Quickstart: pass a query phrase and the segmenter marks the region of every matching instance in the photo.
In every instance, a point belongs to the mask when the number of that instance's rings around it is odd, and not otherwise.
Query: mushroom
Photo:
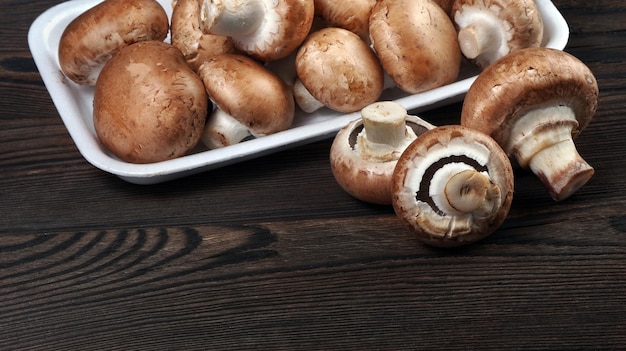
[[[584,161],[577,151],[573,139],[588,125],[597,108],[599,91],[596,79],[590,69],[576,57],[560,50],[545,48],[525,48],[510,54],[497,61],[482,72],[468,90],[462,109],[461,124],[479,130],[492,136],[521,167],[530,169],[540,178],[554,200],[559,201],[570,196],[591,179],[594,169]]]
[[[286,84],[277,76],[261,64],[246,56],[237,54],[222,54],[210,58],[200,66],[198,73],[204,83],[208,95],[218,108],[237,121],[254,136],[262,136],[285,130],[291,126],[295,112],[295,104],[291,92]],[[208,146],[215,145],[229,146],[218,140],[206,143],[210,135],[218,135],[225,132],[234,134],[221,136],[223,140],[237,140],[236,135],[241,135],[241,131],[231,128],[226,128],[219,132],[205,130],[203,139]],[[216,123],[212,122],[213,115],[207,122],[207,126],[223,124],[222,122]]]
[[[534,0],[455,0],[451,10],[451,16],[454,20],[457,29],[460,48],[464,56],[480,67],[484,68],[506,54],[522,48],[540,46],[543,38],[543,21],[539,10]]]
[[[319,16],[329,25],[346,29],[358,35],[364,42],[369,42],[369,17],[376,0],[365,0],[351,1],[348,5],[344,2],[331,0],[314,0],[315,10],[315,14]]]
[[[322,106],[341,112],[355,112],[376,101],[382,92],[383,88],[383,70],[376,56],[369,46],[357,35],[345,29],[336,27],[328,27],[312,33],[305,41],[297,52],[295,65],[298,78],[294,86],[294,93],[296,101],[303,111],[312,112]]]
[[[370,17],[370,33],[372,44],[385,70],[400,89],[411,94],[415,94],[451,83],[457,78],[461,63],[461,54],[457,40],[455,27],[445,11],[437,4],[431,0],[380,0],[375,4]]]
[[[164,41],[169,31],[168,17],[162,6],[156,0],[107,0],[89,9],[70,22],[61,35],[58,50],[59,65],[64,75],[77,84],[93,86],[104,64],[118,51],[122,48],[136,42],[152,40]]]
[[[426,132],[409,145],[397,162],[392,179],[392,191],[394,211],[400,219],[417,237],[421,241],[429,245],[440,247],[455,247],[479,241],[494,232],[503,222],[508,214],[512,200],[514,183],[512,166],[506,154],[494,140],[485,134],[460,125],[449,125],[435,128]]]
[[[331,146],[330,155],[330,162],[333,175],[340,186],[348,193],[356,198],[369,203],[387,205],[391,205],[391,179],[396,162],[406,147],[416,138],[427,130],[435,127],[417,116],[408,115],[406,109],[397,103],[390,101],[380,101],[369,105],[361,110],[361,117],[347,124],[336,135]]]
[[[286,57],[299,46],[308,34],[312,24],[314,15],[314,0],[201,0],[200,11],[200,24],[203,32],[218,35],[232,37],[236,48],[261,61],[271,61]]]
[[[223,53],[234,53],[235,49],[232,39],[225,36],[208,34],[204,34],[200,28],[199,11],[199,0],[174,0],[171,21],[171,41],[184,55],[187,61],[195,71],[207,58]]]
[[[104,66],[95,86],[93,105],[93,119],[95,130],[100,141],[114,154],[124,161],[135,163],[147,163],[163,161],[185,155],[199,142],[208,112],[208,99],[201,80],[188,64],[180,51],[172,45],[161,41],[146,41],[125,46]]]

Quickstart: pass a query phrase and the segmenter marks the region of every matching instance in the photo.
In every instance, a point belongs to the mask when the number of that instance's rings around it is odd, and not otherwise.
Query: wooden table
[[[626,349],[626,141],[626,9],[622,0],[554,1],[570,25],[571,35],[566,50],[583,60],[596,74],[601,92],[597,116],[576,141],[580,152],[596,170],[594,178],[574,196],[558,204],[551,200],[538,180],[528,172],[516,172],[515,198],[508,218],[498,231],[484,241],[454,251],[425,247],[405,230],[390,207],[367,205],[348,196],[335,182],[328,163],[330,139],[159,185],[136,186],[97,169],[82,158],[66,130],[40,78],[27,45],[27,31],[35,17],[60,0],[16,1],[0,3],[0,168],[0,349],[68,350],[263,349],[443,349],[500,349]],[[420,114],[435,125],[458,121],[460,103]]]

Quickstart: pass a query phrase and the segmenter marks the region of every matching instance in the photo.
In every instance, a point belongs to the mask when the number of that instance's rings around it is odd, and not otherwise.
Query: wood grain
[[[600,103],[595,119],[577,140],[579,152],[597,171],[591,181],[570,199],[555,204],[532,173],[516,170],[514,201],[508,218],[498,231],[480,243],[455,250],[432,249],[419,243],[401,224],[390,207],[368,205],[349,197],[334,181],[328,161],[329,139],[156,186],[131,185],[88,164],[78,152],[61,121],[33,63],[26,41],[28,28],[37,15],[60,1],[1,1],[0,97],[0,350],[231,350],[236,349],[375,350],[626,350],[626,200],[624,122],[626,111],[626,8],[621,1],[555,0],[572,29],[567,50],[591,67],[600,85]],[[458,123],[460,102],[419,114],[434,124]]]

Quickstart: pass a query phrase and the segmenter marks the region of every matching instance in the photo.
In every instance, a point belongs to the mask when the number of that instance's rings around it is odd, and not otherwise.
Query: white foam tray
[[[293,126],[288,130],[216,150],[199,149],[186,156],[162,162],[147,164],[134,164],[121,161],[104,148],[97,138],[92,121],[93,88],[80,87],[64,77],[59,67],[57,53],[60,36],[67,25],[80,14],[100,2],[102,0],[73,0],[55,6],[42,13],[31,25],[28,38],[30,49],[43,81],[69,133],[83,157],[95,167],[115,175],[129,182],[139,184],[154,184],[239,162],[307,143],[331,137],[351,120],[358,118],[358,113],[342,114],[324,108],[312,114],[297,113]],[[394,89],[385,92],[380,100],[394,100],[414,113],[461,100],[476,77],[478,71],[469,64],[464,64],[457,82],[419,94],[408,95]],[[545,25],[543,46],[564,50],[569,37],[569,29],[566,21],[550,0],[536,0],[544,20]],[[171,16],[171,0],[158,0]]]

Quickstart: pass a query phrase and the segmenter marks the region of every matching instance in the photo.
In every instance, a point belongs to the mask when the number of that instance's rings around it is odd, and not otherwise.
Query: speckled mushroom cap
[[[571,133],[575,137],[586,127],[596,112],[599,92],[597,82],[591,70],[577,58],[570,54],[559,50],[547,48],[526,48],[507,55],[483,71],[469,88],[464,101],[461,116],[461,124],[481,131],[491,136],[502,145],[505,145],[509,137],[510,128],[518,118],[535,109],[551,106],[564,106],[571,107],[579,124]]]
[[[66,27],[60,39],[58,51],[59,64],[64,74],[75,83],[83,85],[94,85],[102,67],[115,53],[123,47],[136,42],[152,40],[164,41],[169,31],[169,23],[167,15],[162,6],[156,0],[108,0],[102,2],[81,14]]]
[[[184,155],[197,144],[201,136],[208,111],[208,99],[201,80],[186,62],[181,52],[173,45],[158,41],[148,41],[133,44],[122,49],[105,65],[96,84],[94,94],[94,124],[98,137],[105,146],[122,160],[134,163],[149,163],[167,160]]]
[[[461,56],[455,28],[451,20],[442,8],[432,0],[379,0],[373,9],[370,18],[370,33],[372,44],[386,72],[398,87],[408,93],[415,94],[451,83],[457,78],[460,68]]]
[[[246,56],[235,54],[223,54],[212,57],[199,67],[198,73],[204,83],[210,99],[222,110],[248,128],[256,136],[271,134],[289,128],[292,124],[295,112],[295,103],[289,87],[276,75],[261,64]]]
[[[397,162],[393,176],[392,189],[394,210],[402,222],[423,242],[429,245],[441,247],[453,247],[468,244],[483,239],[493,232],[502,224],[509,212],[513,194],[513,172],[508,158],[495,141],[483,133],[462,126],[454,125],[439,127],[426,132],[409,145]],[[454,182],[460,177],[461,181]],[[468,173],[471,177],[465,178]]]
[[[544,28],[542,17],[535,0],[456,0],[452,5],[450,15],[453,20],[458,31],[470,25],[475,21],[485,21],[496,26],[498,40],[490,37],[488,41],[501,43],[495,50],[482,53],[470,59],[483,69],[499,58],[514,51],[528,47],[538,47],[542,44]],[[481,35],[488,36],[488,31],[480,31]],[[463,47],[462,37],[460,40],[461,47]]]
[[[360,36],[362,40],[369,42],[369,17],[372,9],[377,0],[364,0],[352,1],[349,3],[333,0],[315,0],[314,2],[316,15],[320,16],[328,25],[340,27],[348,30]]]
[[[200,27],[199,14],[199,0],[174,0],[171,21],[171,43],[181,50],[189,64],[196,70],[207,59],[218,54],[235,52],[234,44],[231,38],[225,36],[208,34],[203,33]]]
[[[352,112],[357,111],[376,101],[382,92],[384,83],[383,70],[375,54],[365,42],[357,35],[345,29],[336,27],[328,27],[312,33],[305,41],[297,52],[295,65],[298,77],[308,92],[316,99],[328,108],[341,112]]]

